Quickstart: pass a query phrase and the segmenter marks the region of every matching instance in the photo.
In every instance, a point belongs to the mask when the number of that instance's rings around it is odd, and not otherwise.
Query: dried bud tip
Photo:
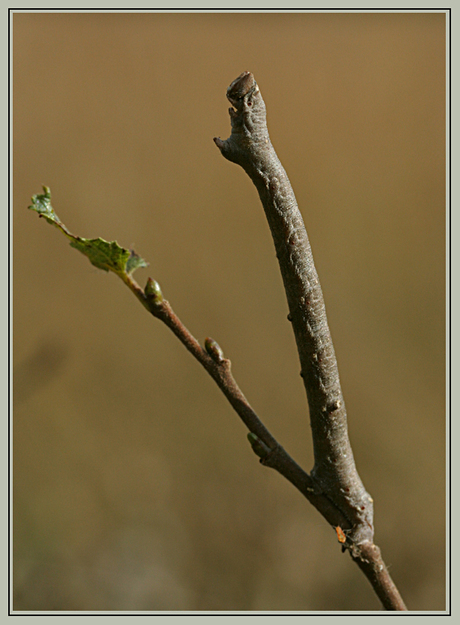
[[[147,283],[144,290],[144,293],[148,300],[156,304],[161,304],[164,298],[160,287],[158,283],[154,280],[148,277]]]
[[[208,337],[205,341],[204,345],[207,352],[215,362],[220,363],[224,360],[224,356],[223,352],[221,348],[216,341]]]
[[[241,73],[230,85],[227,90],[227,97],[232,104],[234,105],[240,100],[244,98],[244,97],[253,93],[257,85],[252,73],[248,71]]]

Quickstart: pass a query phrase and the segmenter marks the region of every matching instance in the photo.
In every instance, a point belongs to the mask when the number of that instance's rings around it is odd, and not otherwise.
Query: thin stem
[[[333,527],[348,531],[341,549],[349,548],[352,556],[370,580],[385,608],[389,610],[405,610],[403,602],[382,561],[378,547],[372,544],[362,544],[359,551],[350,541],[349,533],[351,525],[348,519],[334,503],[323,493],[318,490],[314,481],[290,456],[266,428],[241,391],[232,374],[230,361],[224,357],[222,350],[214,340],[207,338],[204,349],[176,315],[168,301],[164,299],[159,284],[149,278],[144,292],[131,275],[125,282],[147,310],[154,316],[166,324],[186,348],[206,370],[215,381],[250,432],[250,438],[254,451],[260,456],[260,462],[265,466],[273,468],[294,485],[317,509]]]
[[[253,449],[260,457],[260,463],[276,470],[295,486],[317,509],[333,527],[348,530],[347,535],[352,528],[348,519],[329,497],[320,491],[312,478],[299,466],[270,433],[250,405],[237,384],[231,372],[231,362],[224,355],[218,344],[212,339],[206,339],[204,349],[176,315],[168,301],[164,297],[157,282],[149,278],[144,291],[130,275],[124,282],[151,314],[166,324],[186,348],[206,370],[215,381],[250,432],[249,436]],[[342,549],[348,548],[371,582],[386,609],[393,610],[405,609],[398,592],[392,581],[375,545],[371,545],[378,557],[374,560],[361,557],[361,553],[342,532],[345,539]]]
[[[369,580],[375,592],[381,601],[384,608],[390,611],[406,611],[407,608],[396,586],[390,576],[387,568],[382,559],[380,549],[374,543],[363,543],[360,547],[358,555],[350,554]]]
[[[260,462],[265,466],[275,469],[296,487],[318,510],[333,527],[339,526],[351,529],[349,521],[331,500],[317,489],[315,482],[292,458],[271,434],[251,406],[236,382],[231,371],[231,363],[224,355],[218,344],[212,339],[206,338],[204,349],[176,315],[169,302],[165,300],[158,284],[150,278],[144,292],[132,278],[127,284],[151,314],[165,323],[187,349],[206,370],[217,384],[250,432],[250,440],[254,450],[260,457]]]

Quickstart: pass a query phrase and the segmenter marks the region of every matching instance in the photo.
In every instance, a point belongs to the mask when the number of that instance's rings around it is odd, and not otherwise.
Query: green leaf
[[[87,239],[76,237],[72,239],[70,245],[87,256],[93,265],[105,271],[112,271],[118,274],[125,272],[130,256],[129,250],[120,247],[116,241],[108,242],[100,238],[94,239]]]
[[[117,274],[125,281],[137,269],[148,265],[134,250],[130,250],[123,248],[115,241],[108,242],[101,238],[93,239],[87,239],[73,235],[59,219],[51,205],[51,193],[49,187],[43,186],[43,194],[37,194],[32,197],[32,204],[29,209],[36,211],[40,217],[44,217],[48,222],[57,227],[70,239],[70,245],[88,257],[91,263],[98,268],[107,271],[111,271]]]
[[[36,211],[42,216],[46,218],[49,223],[53,223],[58,224],[60,222],[51,206],[51,193],[48,187],[44,186],[43,188],[44,194],[40,194],[32,196],[32,204],[29,208]]]
[[[138,255],[134,250],[130,250],[130,256],[126,264],[126,270],[128,274],[133,273],[136,269],[140,268],[144,268],[148,266],[148,263]]]

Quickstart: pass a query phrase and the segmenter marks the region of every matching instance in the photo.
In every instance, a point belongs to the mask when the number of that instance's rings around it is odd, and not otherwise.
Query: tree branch
[[[333,527],[351,528],[347,518],[325,494],[318,491],[312,478],[299,466],[270,433],[248,402],[232,375],[230,360],[226,359],[220,346],[211,338],[205,339],[205,350],[176,315],[168,301],[164,299],[161,289],[157,282],[149,278],[144,291],[139,286],[131,276],[125,282],[151,314],[165,323],[188,350],[206,370],[224,394],[249,431],[248,438],[254,451],[260,458],[261,463],[276,470],[295,486],[319,511]]]
[[[213,378],[243,422],[249,430],[248,438],[254,451],[260,458],[261,463],[276,470],[297,488],[336,530],[338,539],[343,551],[347,549],[368,578],[386,610],[407,610],[396,588],[381,557],[379,548],[370,541],[366,541],[358,545],[351,540],[353,527],[349,519],[337,505],[323,492],[318,489],[315,481],[299,466],[270,433],[250,405],[237,384],[231,372],[231,364],[216,341],[210,338],[205,339],[205,350],[176,315],[168,301],[164,299],[161,289],[157,282],[149,278],[144,291],[130,275],[124,281],[149,312],[168,326],[186,348],[191,353]]]
[[[271,228],[280,264],[302,367],[302,374],[307,392],[314,444],[315,464],[311,475],[307,474],[287,453],[266,428],[246,399],[233,378],[230,362],[214,339],[206,338],[204,350],[182,323],[165,299],[157,282],[149,278],[144,291],[131,276],[137,268],[146,266],[146,262],[134,252],[120,247],[115,241],[109,242],[102,239],[86,239],[73,235],[58,218],[51,205],[49,187],[44,187],[42,195],[33,196],[31,208],[64,233],[74,247],[87,256],[94,266],[118,275],[150,313],[165,323],[212,377],[249,430],[248,438],[261,463],[276,470],[294,485],[318,510],[335,529],[343,551],[347,549],[368,578],[385,608],[389,610],[406,610],[405,606],[384,564],[377,546],[373,544],[373,515],[372,500],[365,490],[356,470],[348,437],[346,415],[334,351],[327,323],[323,299],[303,221],[287,176],[270,142],[265,119],[265,106],[254,78],[249,72],[244,72],[228,89],[227,96],[235,108],[231,108],[232,134],[228,140],[214,139],[225,158],[242,165],[257,187]]]
[[[406,609],[385,568],[378,549],[373,543],[373,500],[366,491],[356,469],[348,435],[346,410],[339,379],[337,363],[327,320],[323,297],[304,223],[291,185],[271,143],[267,129],[265,104],[253,75],[245,71],[228,87],[227,96],[232,106],[229,110],[232,129],[231,136],[225,141],[215,137],[215,142],[224,157],[243,167],[257,188],[273,237],[289,306],[289,319],[292,323],[301,364],[301,371],[308,399],[313,440],[315,464],[310,477],[313,482],[315,493],[325,495],[347,520],[346,528],[339,526],[337,533],[340,542],[346,543],[352,556],[361,566],[387,609],[399,610]],[[345,536],[342,529],[349,529]]]

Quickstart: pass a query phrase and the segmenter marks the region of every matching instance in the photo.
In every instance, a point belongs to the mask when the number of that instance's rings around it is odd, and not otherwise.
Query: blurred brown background
[[[223,159],[211,138],[230,134],[226,88],[244,69],[254,72],[266,103],[272,141],[290,177],[307,226],[325,296],[349,417],[349,427],[358,469],[375,502],[376,539],[410,610],[444,610],[445,598],[445,14],[34,14],[14,14],[14,581],[16,610],[380,610],[380,605],[359,569],[341,552],[333,531],[307,501],[276,473],[260,466],[246,439],[246,430],[212,381],[162,323],[150,317],[116,277],[95,269],[60,233],[27,209],[32,195],[48,184],[56,212],[75,235],[116,239],[151,262],[135,276],[143,286],[149,275],[157,280],[179,316],[201,342],[210,335],[222,346],[241,388],[274,435],[308,471],[313,463],[306,400],[272,241],[255,188],[241,169]]]

